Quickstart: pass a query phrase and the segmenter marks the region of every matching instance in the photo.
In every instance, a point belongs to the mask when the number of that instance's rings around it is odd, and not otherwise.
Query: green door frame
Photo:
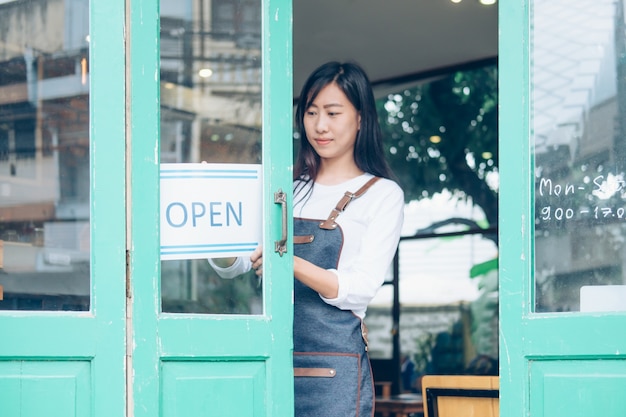
[[[530,310],[527,286],[530,279],[529,262],[532,258],[530,229],[531,225],[531,170],[528,142],[530,137],[528,117],[530,112],[528,108],[529,90],[528,5],[527,1],[501,1],[499,3],[499,87],[499,158],[500,162],[499,219],[499,270],[500,340],[499,344],[500,360],[500,414],[512,417],[526,415],[524,410],[528,407],[528,379],[527,364],[523,359],[523,349],[520,345],[523,335],[521,323]],[[514,53],[507,53],[515,44]],[[508,297],[507,292],[519,294]],[[520,40],[524,41],[520,49]],[[519,231],[525,231],[524,236]]]
[[[125,192],[125,111],[124,0],[110,0],[106,1],[92,1],[90,7],[90,29],[91,47],[89,52],[90,72],[90,209],[90,278],[91,308],[90,312],[2,311],[0,318],[0,415],[31,417],[46,415],[51,417],[86,416],[102,417],[123,416],[125,412],[125,374],[123,365],[125,354],[125,235],[126,231]]]
[[[176,390],[165,393],[163,371],[172,363],[180,368],[216,372],[234,388],[252,386],[253,404],[245,406],[255,416],[285,417],[293,414],[292,371],[292,241],[289,235],[286,257],[266,249],[264,271],[264,314],[257,316],[168,315],[160,313],[159,190],[159,2],[136,0],[90,1],[90,205],[91,267],[90,272],[91,308],[90,312],[32,312],[10,311],[0,312],[0,415],[34,417],[45,415],[53,417],[169,416],[184,410],[163,410],[163,400]],[[263,0],[263,99],[264,247],[273,248],[283,229],[282,207],[273,203],[274,192],[283,189],[291,203],[292,105],[291,0]],[[286,224],[291,231],[291,215]]]
[[[508,417],[524,416],[545,417],[573,417],[572,410],[587,415],[621,416],[626,410],[617,410],[610,400],[611,395],[623,388],[626,359],[626,316],[623,312],[598,314],[584,313],[534,313],[534,163],[532,149],[531,115],[532,93],[530,57],[531,53],[531,22],[532,0],[499,0],[499,63],[500,217],[499,221],[500,241],[499,285],[500,303],[500,415]],[[560,408],[567,410],[560,414],[554,411]],[[593,411],[590,415],[587,410],[593,406]]]
[[[293,394],[290,388],[293,384],[292,349],[292,239],[288,239],[287,256],[281,256],[269,249],[264,252],[264,296],[265,314],[258,316],[234,316],[184,315],[160,313],[159,177],[159,9],[157,1],[132,1],[128,3],[129,52],[128,87],[129,118],[127,198],[130,202],[129,276],[132,301],[127,305],[133,316],[133,325],[129,332],[132,345],[132,365],[128,367],[134,378],[131,405],[135,417],[150,417],[171,414],[161,408],[163,401],[164,369],[194,361],[199,366],[206,366],[227,379],[228,370],[246,372],[246,366],[262,366],[262,403],[254,405],[254,415],[284,417],[293,414]],[[263,0],[263,112],[264,248],[272,248],[281,235],[283,226],[282,210],[273,200],[274,192],[283,189],[291,202],[292,126],[292,105],[291,0]],[[288,230],[292,230],[291,216],[287,216]],[[222,401],[237,401],[237,397],[224,397]],[[225,368],[216,366],[225,362],[229,365]]]

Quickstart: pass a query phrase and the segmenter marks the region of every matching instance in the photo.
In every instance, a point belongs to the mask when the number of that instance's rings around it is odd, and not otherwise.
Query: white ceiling
[[[458,5],[448,0],[295,0],[293,4],[294,96],[298,95],[305,78],[316,67],[329,60],[356,61],[364,67],[374,84],[380,84],[401,77],[410,78],[415,75],[448,67],[497,57],[498,49],[497,5],[485,6],[480,4],[478,0],[462,0]]]

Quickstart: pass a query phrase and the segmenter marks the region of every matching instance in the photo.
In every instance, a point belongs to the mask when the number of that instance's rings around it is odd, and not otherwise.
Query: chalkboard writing
[[[606,175],[599,175],[594,178],[585,176],[579,184],[570,182],[560,183],[549,178],[540,178],[536,184],[536,192],[537,208],[536,217],[542,221],[580,219],[584,218],[597,220],[604,219],[613,219],[617,220],[626,218],[626,182],[622,174],[617,175],[610,173]]]

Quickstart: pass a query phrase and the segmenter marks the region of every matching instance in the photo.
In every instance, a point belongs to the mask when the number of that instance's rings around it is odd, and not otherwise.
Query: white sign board
[[[262,195],[262,166],[254,164],[228,164],[183,163],[179,164],[161,164],[160,179],[160,218],[161,260],[195,259],[220,257],[247,256],[261,243],[263,214]]]
[[[626,285],[593,285],[589,286],[582,286],[580,289],[580,312],[607,312],[626,311]]]

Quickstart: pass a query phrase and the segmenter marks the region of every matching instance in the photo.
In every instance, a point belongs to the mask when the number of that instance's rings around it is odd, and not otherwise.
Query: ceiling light
[[[198,73],[198,75],[202,78],[208,78],[212,76],[213,72],[210,68],[202,68]]]
[[[442,139],[441,137],[437,135],[434,135],[430,137],[429,140],[431,143],[436,144],[440,143]]]
[[[451,2],[457,4],[461,2],[463,0],[451,0]]]
[[[496,0],[479,0],[479,2],[483,5],[492,5],[496,3],[498,1]]]

